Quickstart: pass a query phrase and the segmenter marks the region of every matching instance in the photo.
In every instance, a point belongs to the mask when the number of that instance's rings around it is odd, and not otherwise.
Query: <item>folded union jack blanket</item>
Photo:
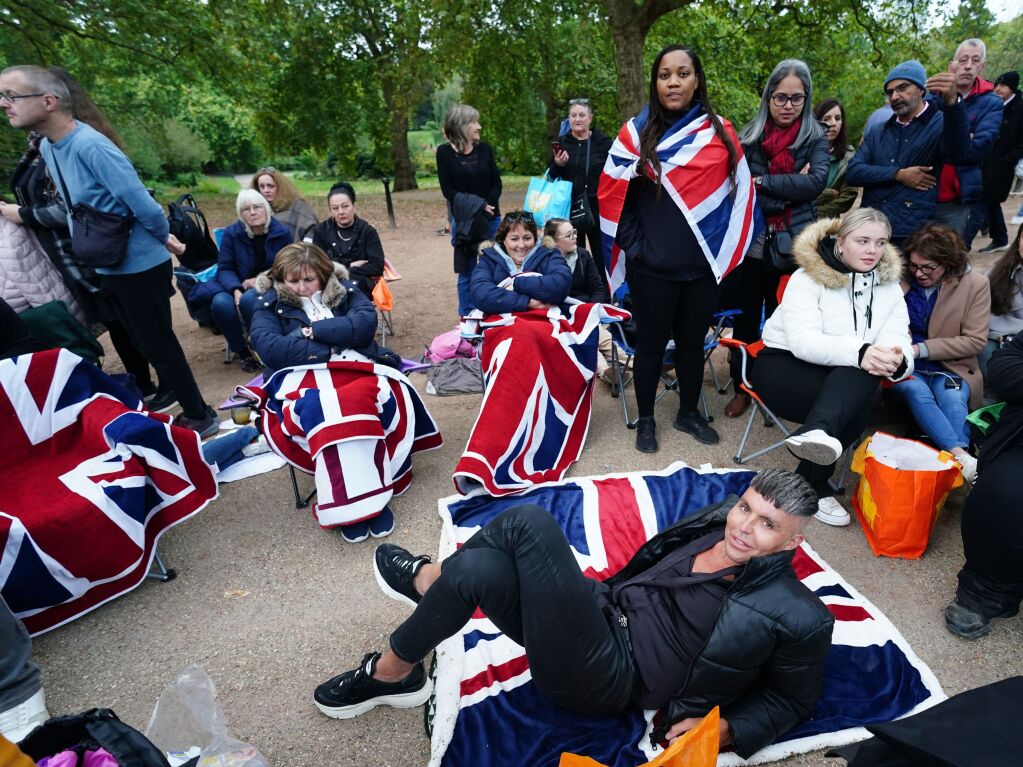
[[[0,593],[31,633],[41,633],[67,622],[140,585],[150,567],[157,541],[164,531],[197,513],[218,494],[212,469],[203,458],[197,433],[171,426],[169,416],[142,414],[139,399],[93,365],[65,350],[51,350],[0,361],[0,431],[6,439],[0,458]]]
[[[554,705],[532,684],[524,649],[506,637],[479,611],[460,632],[437,648],[436,703],[430,767],[556,767],[562,752],[577,753],[614,767],[633,767],[657,755],[648,740],[653,710],[600,718],[579,715]],[[830,608],[836,619],[823,692],[812,717],[745,762],[734,754],[722,754],[718,765],[755,764],[870,737],[862,725],[890,720],[928,708],[946,698],[934,676],[886,617],[804,543],[793,563],[799,577]],[[745,471],[698,471],[678,462],[660,472],[615,474],[544,485],[514,498],[451,497],[438,501],[443,524],[441,556],[447,556],[491,518],[520,503],[534,503],[548,509],[564,530],[583,572],[601,580],[620,570],[643,542],[691,512],[745,490],[754,473]]]
[[[486,381],[482,407],[453,475],[456,489],[465,495],[479,488],[494,496],[518,492],[538,483],[560,480],[582,452],[589,424],[598,342],[598,328],[602,320],[617,321],[631,317],[628,312],[602,304],[575,304],[564,313],[558,308],[485,316],[482,322],[483,340],[481,362]]]
[[[281,369],[260,387],[240,387],[238,392],[262,409],[261,428],[271,448],[299,470],[315,475],[317,492],[315,517],[323,528],[346,524],[377,516],[393,495],[403,493],[412,482],[412,454],[441,446],[441,433],[417,391],[403,374],[391,368],[366,361],[336,359],[329,363]]]

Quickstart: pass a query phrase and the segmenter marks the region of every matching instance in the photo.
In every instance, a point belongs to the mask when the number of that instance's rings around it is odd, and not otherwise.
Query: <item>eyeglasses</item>
[[[775,106],[782,107],[786,105],[786,103],[791,103],[793,107],[799,107],[805,102],[806,98],[805,94],[794,94],[790,95],[782,94],[772,94],[771,100]]]
[[[36,93],[20,95],[8,92],[6,93],[0,93],[0,100],[5,100],[15,105],[17,101],[22,99],[38,97],[42,97],[52,94],[42,93]]]
[[[568,102],[570,106],[579,105],[584,105],[588,106],[590,103],[589,99],[585,98],[577,98],[571,99]]]
[[[272,166],[268,166],[257,170],[256,175],[257,176],[264,174],[272,174],[277,172],[276,168]]]
[[[573,239],[571,238],[576,238],[578,233],[576,229],[573,229],[563,234],[559,235],[559,237],[564,238]]]
[[[912,87],[914,84],[910,82],[905,82],[900,85],[893,88],[888,88],[884,89],[885,98],[891,99],[896,94],[904,94],[908,88]]]
[[[908,267],[910,272],[924,276],[930,276],[933,272],[942,267],[934,264],[920,265],[910,262]]]
[[[511,224],[518,223],[532,223],[535,227],[535,220],[533,214],[528,211],[523,211],[519,210],[510,212],[505,215],[505,221]]]
[[[241,211],[243,213],[248,213],[258,211],[265,211],[264,207],[260,205],[250,205],[242,208]]]

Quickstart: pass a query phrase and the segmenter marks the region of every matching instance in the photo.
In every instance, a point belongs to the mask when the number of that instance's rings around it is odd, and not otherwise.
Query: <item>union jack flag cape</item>
[[[460,632],[437,648],[435,711],[430,767],[557,767],[561,752],[577,753],[614,767],[633,767],[656,756],[649,739],[653,710],[599,718],[580,715],[554,705],[532,683],[524,649],[503,635],[479,610]],[[888,619],[839,575],[808,544],[803,544],[792,563],[800,580],[822,600],[835,616],[832,647],[827,658],[824,689],[811,718],[744,762],[736,754],[721,755],[718,765],[758,764],[870,737],[861,725],[887,721],[928,708],[946,698],[934,676]],[[678,462],[660,472],[616,474],[548,484],[514,497],[451,497],[438,501],[443,527],[440,555],[446,557],[492,518],[514,506],[528,502],[547,508],[560,524],[585,575],[603,580],[621,569],[644,542],[690,513],[745,490],[754,474],[747,471],[698,471]]]
[[[543,482],[559,480],[580,455],[588,432],[598,341],[597,330],[602,320],[618,321],[630,318],[629,312],[601,304],[578,304],[570,306],[566,314],[557,308],[484,316],[481,361],[485,376],[485,389],[481,409],[453,475],[456,488],[464,495],[480,487],[494,496],[514,493]]]
[[[412,457],[415,452],[436,448],[443,444],[439,429],[412,383],[400,371],[370,362],[337,359],[324,364],[287,368],[276,372],[261,388],[239,387],[239,393],[252,400],[262,409],[261,428],[271,448],[295,467],[316,477],[317,499],[314,515],[321,526],[329,528],[377,516],[393,495],[404,492],[412,482]]]
[[[51,350],[0,361],[0,431],[6,439],[0,460],[0,593],[31,633],[40,633],[61,625],[140,585],[150,567],[161,533],[198,512],[218,494],[213,469],[204,461],[196,432],[171,426],[169,416],[143,413],[140,401],[99,369],[66,350]]]
[[[690,226],[718,282],[741,262],[747,251],[765,227],[757,205],[754,186],[739,140],[729,122],[721,117],[724,129],[738,153],[734,189],[730,178],[727,147],[715,132],[709,116],[702,111],[689,121],[684,118],[668,129],[657,145],[662,191],[670,196]],[[630,180],[644,172],[652,178],[653,168],[639,169],[640,132],[648,119],[648,106],[623,125],[608,155],[598,186],[598,202],[603,253],[612,295],[617,295],[625,282],[626,258],[615,239]]]

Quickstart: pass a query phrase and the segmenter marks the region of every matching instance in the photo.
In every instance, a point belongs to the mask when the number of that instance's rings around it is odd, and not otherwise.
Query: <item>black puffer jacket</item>
[[[685,718],[705,716],[714,706],[721,706],[721,714],[730,724],[733,750],[745,759],[809,716],[820,694],[824,673],[824,661],[830,647],[834,618],[824,604],[797,579],[791,565],[794,552],[788,551],[751,559],[733,583],[705,646],[694,660],[684,687],[666,708],[664,720],[651,734],[655,742],[661,740],[669,726]],[[669,552],[721,527],[737,499],[734,495],[691,516],[658,535],[642,546],[626,567],[605,582],[610,587],[629,579],[662,559]]]
[[[981,449],[979,456],[979,464],[981,471],[999,454],[1009,447],[1023,442],[1023,334],[1020,334],[994,354],[988,364],[987,382],[996,393],[1006,404],[995,427],[991,430]]]
[[[580,198],[585,189],[595,220],[598,216],[597,192],[599,179],[612,144],[612,139],[593,127],[590,139],[579,140],[570,132],[560,136],[559,141],[569,156],[566,166],[558,166],[553,157],[549,160],[548,169],[550,177],[568,180],[573,183],[572,194],[573,204]]]
[[[770,175],[769,163],[760,141],[743,146],[752,177],[762,176],[762,184],[757,191],[757,197],[763,211],[768,216],[781,213],[786,205],[790,205],[790,231],[794,238],[807,224],[816,220],[816,201],[826,187],[830,161],[826,132],[820,138],[806,142],[792,152],[796,172],[791,174]],[[810,167],[806,174],[798,173],[807,163]]]

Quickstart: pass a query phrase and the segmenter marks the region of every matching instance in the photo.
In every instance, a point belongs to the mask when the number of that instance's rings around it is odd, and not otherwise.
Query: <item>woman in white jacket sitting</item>
[[[786,442],[790,451],[801,459],[795,471],[810,482],[820,497],[818,519],[832,525],[847,525],[851,518],[833,496],[828,483],[840,454],[858,438],[869,421],[870,401],[885,378],[898,381],[912,373],[913,366],[907,312],[900,285],[903,263],[898,251],[888,243],[891,225],[882,213],[868,208],[851,212],[843,219],[825,219],[806,227],[794,241],[794,254],[799,267],[787,285],[780,308],[767,320],[762,336],[765,347],[756,358],[751,375],[756,391],[779,417],[802,424]]]

